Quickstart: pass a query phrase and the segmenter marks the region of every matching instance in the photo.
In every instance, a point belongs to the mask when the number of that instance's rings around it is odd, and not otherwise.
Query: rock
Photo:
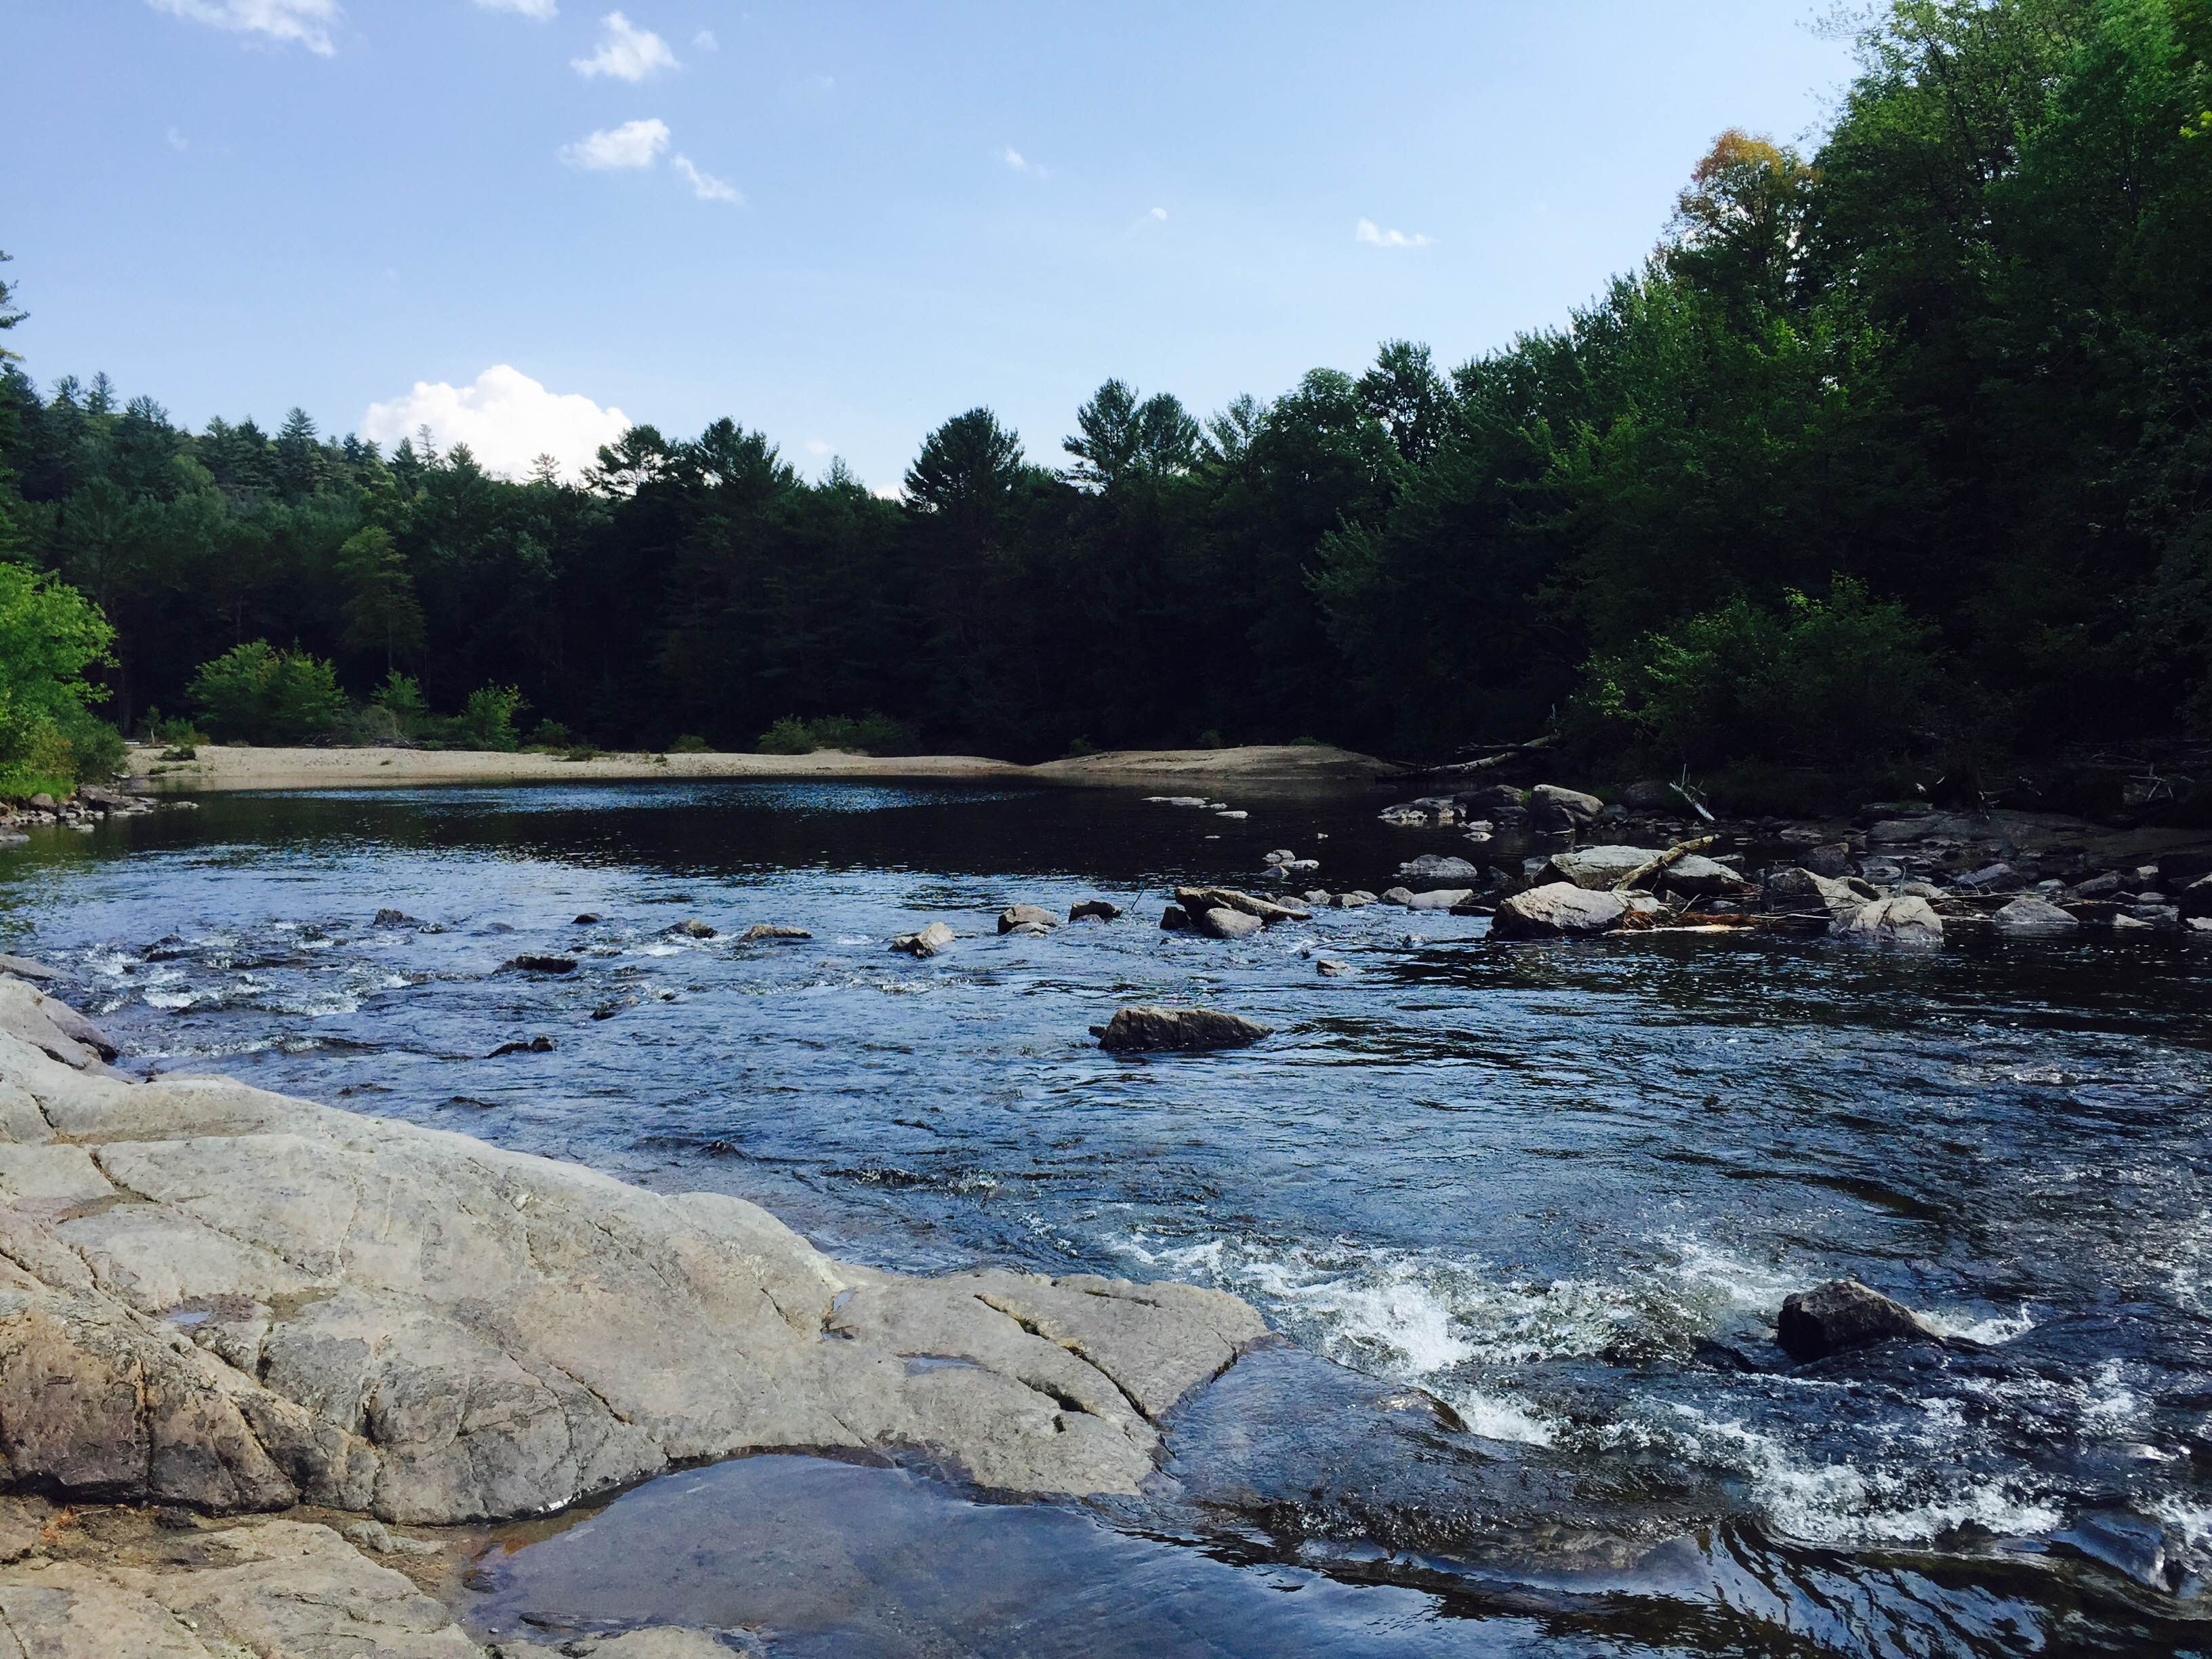
[[[1663,851],[1615,844],[1565,850],[1553,854],[1535,878],[1540,884],[1548,880],[1565,881],[1590,890],[1609,890],[1621,880],[1663,854]],[[1650,877],[1646,885],[1668,887],[1681,892],[1700,895],[1743,890],[1749,884],[1736,872],[1708,858],[1695,854],[1685,854]]]
[[[2180,919],[2187,921],[2212,915],[2212,874],[2198,878],[2181,887],[2175,896],[2174,907]]]
[[[1224,908],[1256,918],[1269,927],[1285,921],[1306,921],[1311,919],[1310,912],[1302,908],[1276,902],[1229,888],[1179,886],[1174,890],[1175,899],[1188,914],[1201,915],[1209,908]]]
[[[834,1261],[757,1206],[722,1194],[648,1192],[592,1171],[397,1121],[361,1117],[208,1077],[131,1083],[75,1071],[0,1035],[0,1132],[18,1152],[70,1156],[116,1200],[45,1211],[0,1202],[0,1486],[76,1502],[177,1504],[210,1514],[317,1506],[423,1525],[544,1513],[672,1466],[770,1448],[878,1452],[921,1447],[985,1487],[1036,1493],[1132,1493],[1153,1473],[1161,1420],[1182,1395],[1225,1368],[1266,1328],[1236,1298],[1193,1287],[981,1271],[922,1279]],[[278,1635],[251,1652],[358,1652],[336,1644],[301,1650]],[[961,1362],[915,1371],[915,1352]]]
[[[1935,1340],[1936,1335],[1916,1314],[1899,1303],[1854,1280],[1838,1279],[1784,1298],[1777,1323],[1777,1341],[1792,1358],[1802,1363],[1893,1340]]]
[[[2212,876],[2212,848],[2200,847],[2163,854],[2157,858],[2155,867],[2160,880],[2167,887],[2178,890]]]
[[[520,955],[510,960],[508,966],[522,971],[549,975],[565,975],[574,972],[579,964],[575,958],[540,955]]]
[[[1002,930],[1002,936],[1012,937],[1041,938],[1048,937],[1053,931],[1055,924],[1030,921],[1023,921],[1010,928]]]
[[[1554,882],[1510,896],[1500,903],[1492,922],[1491,937],[1503,940],[1595,935],[1618,927],[1630,908],[1625,896],[1608,891],[1591,891],[1565,882]]]
[[[572,925],[580,926],[597,925],[603,918],[596,913],[586,912],[578,915],[573,918]]]
[[[934,921],[919,931],[895,936],[890,948],[921,958],[932,957],[951,945],[957,938],[952,930],[942,921]]]
[[[1089,919],[1108,923],[1117,919],[1123,914],[1120,906],[1101,898],[1077,902],[1070,908],[1068,918],[1070,924]]]
[[[2108,871],[2079,883],[2071,890],[2071,896],[2078,902],[2112,898],[2121,891],[2124,880],[2118,872]]]
[[[668,934],[701,940],[711,939],[719,936],[716,929],[698,918],[688,918],[672,925],[664,931]]]
[[[1852,920],[1872,895],[1856,890],[1845,880],[1824,877],[1800,866],[1769,872],[1764,886],[1763,902],[1766,913],[1808,926],[1838,927]]]
[[[1003,934],[1022,928],[1048,930],[1058,925],[1058,918],[1052,913],[1035,905],[1017,904],[1002,910],[998,918],[998,931]]]
[[[1335,895],[1332,902],[1335,908],[1351,909],[1368,907],[1381,902],[1377,895],[1364,890],[1352,890]]]
[[[489,1058],[497,1058],[517,1053],[549,1053],[556,1051],[556,1043],[550,1036],[539,1035],[526,1040],[518,1040],[501,1044],[492,1051]]]
[[[1204,797],[1194,796],[1152,796],[1144,798],[1146,802],[1189,809],[1202,809],[1210,805]]]
[[[1316,908],[1332,906],[1334,902],[1334,896],[1325,890],[1309,890],[1302,896],[1307,904]]]
[[[379,927],[403,927],[414,925],[416,920],[398,908],[380,908],[375,913],[371,925]]]
[[[809,940],[814,936],[808,930],[791,925],[771,923],[757,923],[750,926],[738,936],[740,944],[778,940]]]
[[[1495,784],[1482,787],[1455,798],[1462,809],[1476,815],[1502,819],[1516,817],[1527,814],[1529,802],[1528,792],[1510,785]]]
[[[1102,1048],[1110,1052],[1194,1051],[1249,1046],[1272,1034],[1271,1030],[1236,1015],[1203,1008],[1172,1009],[1152,1006],[1135,1006],[1121,1008],[1106,1025],[1092,1029]]]
[[[1533,825],[1540,830],[1580,830],[1596,820],[1604,805],[1595,797],[1554,785],[1542,784],[1530,791],[1529,807]]]
[[[0,1031],[20,1039],[55,1060],[78,1070],[96,1069],[118,1054],[118,1047],[76,1009],[18,979],[0,979]]]
[[[1468,860],[1454,856],[1425,854],[1401,865],[1397,873],[1403,878],[1436,883],[1458,881],[1471,883],[1480,879],[1480,869]]]
[[[1942,942],[1944,933],[1942,918],[1924,899],[1915,896],[1895,896],[1862,905],[1853,915],[1832,923],[1832,929],[1838,936],[1861,941],[1935,945]]]
[[[1842,878],[1852,873],[1852,855],[1850,843],[1846,842],[1833,842],[1812,846],[1805,855],[1804,866],[1816,874],[1831,878]]]
[[[0,953],[0,971],[23,980],[41,983],[60,981],[67,977],[61,970],[33,960],[13,955]]]
[[[1261,933],[1265,925],[1258,917],[1223,907],[1216,907],[1198,913],[1198,929],[1212,938],[1227,940],[1243,939]]]
[[[59,809],[58,802],[50,793],[40,792],[30,796],[27,804],[32,810],[50,813],[57,812]]]
[[[1265,855],[1264,862],[1270,865],[1281,865],[1294,862],[1297,856],[1295,851],[1288,849],[1278,849]]]
[[[1188,931],[1191,926],[1189,915],[1179,905],[1169,904],[1164,908],[1159,926],[1164,931]]]
[[[1674,807],[1680,800],[1668,783],[1656,780],[1644,780],[1631,783],[1621,793],[1621,803],[1633,811],[1646,812],[1665,811]]]
[[[1902,883],[1896,890],[1899,896],[1915,897],[1932,902],[1939,900],[1944,896],[1942,890],[1925,881],[1914,880]]]
[[[2010,901],[1996,913],[1992,921],[2001,932],[2023,934],[2058,933],[2074,930],[2081,925],[2075,917],[2042,898],[2026,896]]]
[[[1220,818],[1232,820],[1243,820],[1249,817],[1249,812],[1240,810],[1220,810],[1212,814]]]
[[[2009,864],[1999,861],[1954,878],[1954,885],[1971,891],[1984,891],[2006,885],[2018,880],[2018,872]]]
[[[1402,907],[1409,906],[1414,896],[1411,890],[1403,886],[1396,886],[1385,890],[1380,898],[1381,902]]]
[[[1316,968],[1320,975],[1325,977],[1340,977],[1352,975],[1355,971],[1352,964],[1340,960],[1322,957],[1316,959]]]
[[[2152,931],[2152,924],[2129,915],[2119,915],[2112,917],[2111,925],[2116,931],[2127,930]]]
[[[1449,910],[1473,897],[1473,889],[1460,888],[1432,890],[1418,893],[1409,893],[1403,902],[1405,908],[1415,910]]]

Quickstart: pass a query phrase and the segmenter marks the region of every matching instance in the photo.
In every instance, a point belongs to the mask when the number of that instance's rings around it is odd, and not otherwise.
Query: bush
[[[187,695],[217,738],[255,744],[293,744],[329,732],[346,708],[331,664],[304,652],[279,652],[262,640],[239,646],[198,668]]]
[[[147,718],[147,732],[150,741],[169,747],[192,748],[211,742],[209,736],[191,721],[181,718],[162,718],[157,710],[149,710]]]
[[[485,685],[471,693],[462,712],[453,723],[455,741],[477,749],[510,751],[519,747],[514,719],[529,705],[515,686]]]
[[[370,707],[382,709],[388,715],[394,738],[404,739],[416,735],[428,716],[428,706],[416,678],[390,670],[381,685],[370,696]]]
[[[74,588],[17,564],[0,562],[0,795],[67,794],[78,782],[107,775],[122,764],[121,738],[88,713],[86,705],[104,695],[83,678],[87,669],[112,661],[106,651],[113,632],[100,611]]]
[[[668,746],[666,753],[700,754],[713,752],[712,748],[706,738],[694,734],[683,734],[675,738]],[[765,752],[777,752],[773,750]]]
[[[1856,580],[1838,576],[1825,599],[1790,592],[1778,611],[1741,598],[1686,620],[1668,634],[1650,634],[1632,651],[1588,663],[1575,711],[1577,724],[1632,739],[1673,761],[1699,767],[1731,763],[1802,761],[1829,763],[1893,753],[1905,742],[1941,684],[1933,629],[1893,602],[1876,600]]]
[[[915,752],[915,738],[911,729],[900,722],[872,712],[859,717],[830,716],[809,720],[793,716],[779,720],[757,740],[757,751],[774,755],[803,755],[825,750],[840,750],[872,755],[894,755]]]
[[[527,744],[532,748],[558,751],[568,750],[578,746],[574,734],[565,723],[556,720],[540,721],[531,734]]]

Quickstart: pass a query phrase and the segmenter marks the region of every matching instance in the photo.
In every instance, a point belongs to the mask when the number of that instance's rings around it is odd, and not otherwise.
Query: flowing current
[[[1186,1408],[1155,1492],[1136,1504],[994,1506],[920,1470],[768,1456],[653,1482],[600,1510],[501,1539],[474,1579],[486,1628],[610,1629],[654,1617],[746,1632],[775,1653],[2212,1653],[2201,1577],[2212,1565],[2211,941],[2080,939],[1879,952],[1818,941],[1642,936],[1559,945],[1492,946],[1482,920],[1372,907],[1222,944],[1159,931],[1164,887],[1183,878],[1258,887],[1269,848],[1320,859],[1317,885],[1382,889],[1419,853],[1467,851],[1452,832],[1385,827],[1365,793],[1238,796],[1242,820],[1102,791],[674,784],[240,796],[0,852],[0,947],[56,963],[139,1073],[198,1070],[581,1162],[654,1187],[726,1190],[762,1202],[833,1254],[916,1272],[984,1263],[1208,1283],[1246,1297],[1284,1337]],[[1790,1291],[1848,1275],[1903,1299],[1961,1341],[1789,1366],[1771,1322]],[[1199,1000],[1276,1028],[1248,1052],[1133,1060],[1103,1054],[1087,1032],[1123,1002]],[[1131,914],[1034,938],[993,932],[1000,907],[1099,896]],[[963,937],[933,961],[890,955],[887,939],[938,919]],[[752,922],[803,927],[811,940],[740,942]],[[559,977],[504,966],[533,953],[578,960]]]

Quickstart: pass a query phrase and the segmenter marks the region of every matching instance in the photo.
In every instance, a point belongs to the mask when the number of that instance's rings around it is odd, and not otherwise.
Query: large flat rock
[[[988,1272],[919,1279],[834,1261],[756,1206],[719,1194],[652,1193],[573,1165],[501,1151],[468,1137],[349,1114],[212,1078],[128,1083],[0,1033],[0,1484],[76,1501],[179,1504],[209,1512],[276,1510],[300,1501],[426,1524],[542,1512],[681,1462],[763,1449],[918,1449],[989,1487],[1018,1492],[1128,1493],[1153,1469],[1162,1414],[1265,1333],[1257,1314],[1236,1297],[1196,1287]]]

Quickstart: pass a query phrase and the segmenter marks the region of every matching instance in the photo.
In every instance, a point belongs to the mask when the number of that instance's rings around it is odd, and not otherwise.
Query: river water
[[[0,946],[64,965],[137,1072],[200,1070],[586,1163],[646,1184],[752,1197],[836,1255],[921,1272],[982,1262],[1209,1283],[1247,1297],[1284,1337],[1185,1408],[1156,1491],[1128,1504],[998,1506],[920,1468],[766,1456],[666,1478],[583,1514],[503,1535],[473,1580],[486,1628],[600,1629],[672,1618],[788,1654],[2212,1653],[2201,1574],[2212,1567],[2211,945],[2190,939],[2023,941],[1915,952],[1705,936],[1492,946],[1484,921],[1374,907],[1224,945],[1158,931],[1163,888],[1178,878],[1259,884],[1267,849],[1320,858],[1319,885],[1387,887],[1401,859],[1468,850],[1452,832],[1384,827],[1367,793],[1238,796],[1243,820],[1146,802],[1138,792],[742,783],[236,796],[0,852]],[[1923,1310],[1960,1341],[1788,1366],[1770,1328],[1790,1290],[1856,1276]],[[1103,1054],[1087,1032],[1121,1002],[1189,999],[1259,1018],[1278,1035],[1243,1053],[1131,1060]],[[1131,907],[1125,921],[1001,939],[997,908],[1097,896]],[[928,963],[888,953],[887,938],[940,918],[964,937]],[[743,945],[733,936],[758,921],[805,927],[811,940]],[[503,969],[520,953],[578,957],[561,978]],[[550,1052],[491,1053],[543,1035]]]

